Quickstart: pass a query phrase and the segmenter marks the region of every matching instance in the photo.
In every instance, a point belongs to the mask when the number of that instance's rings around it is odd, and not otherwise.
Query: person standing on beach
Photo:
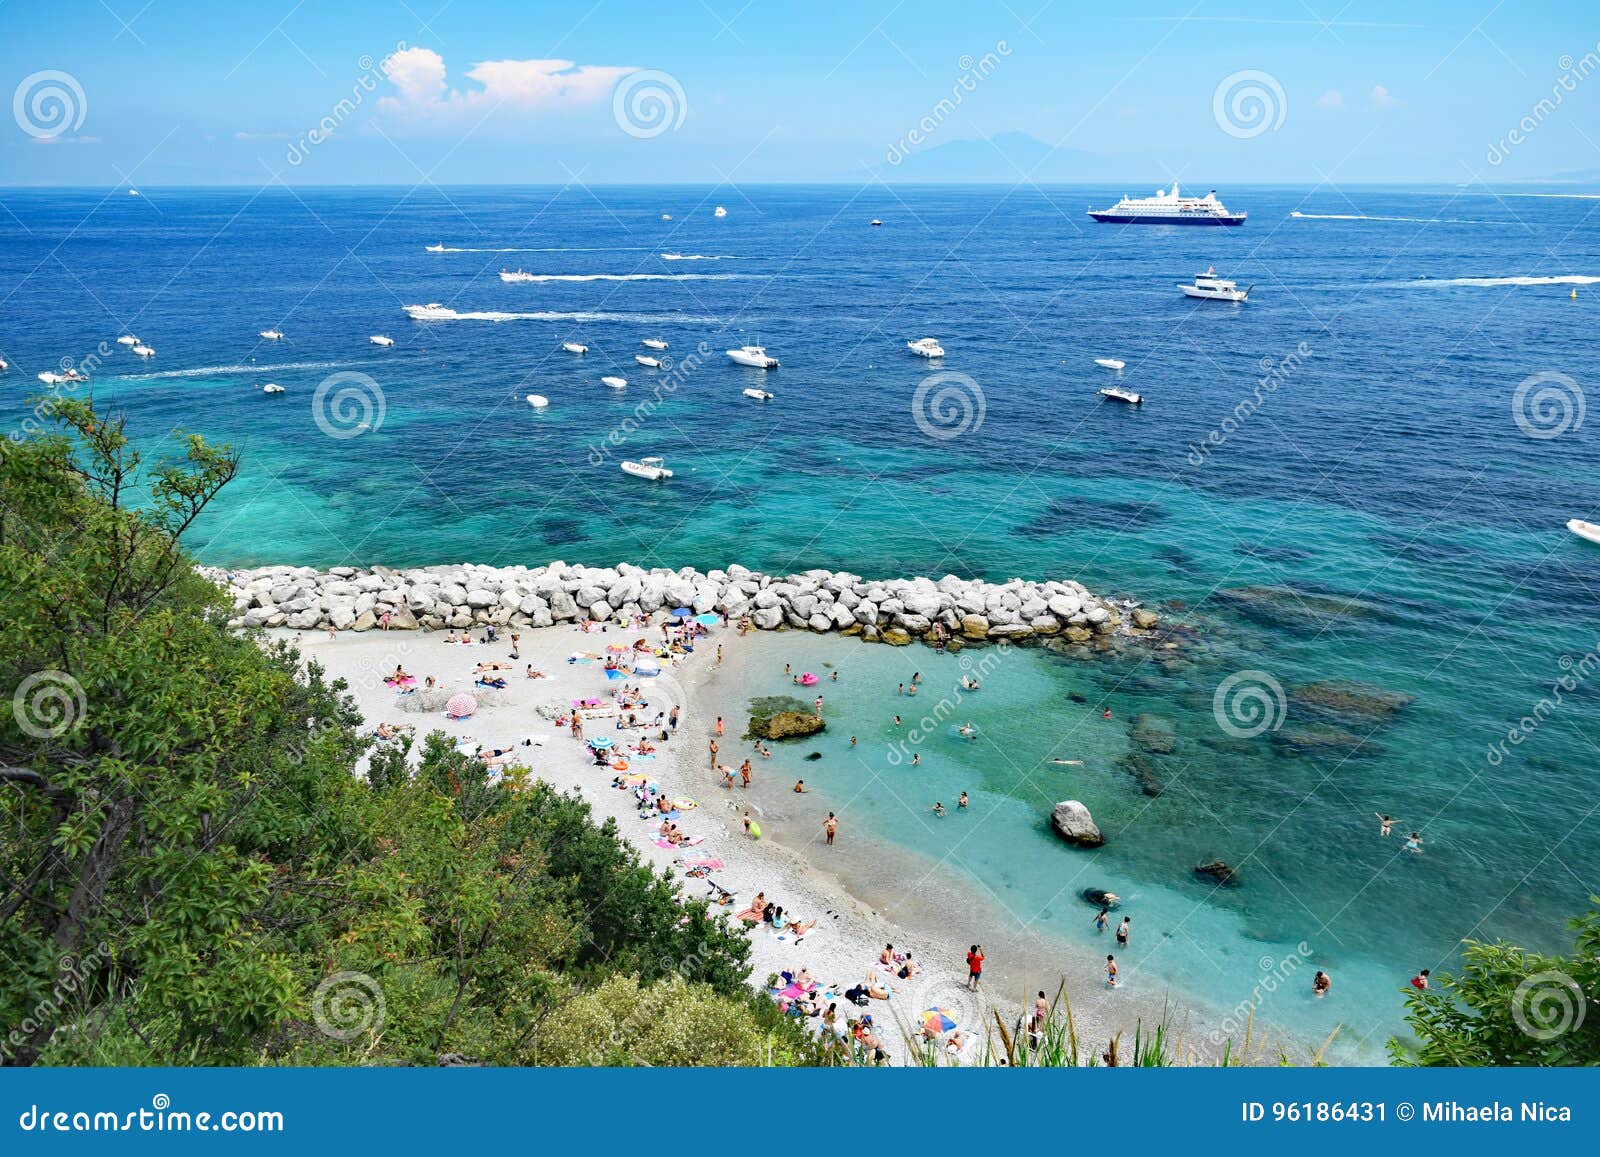
[[[980,945],[973,943],[966,958],[969,973],[968,988],[972,991],[977,991],[980,984],[985,957]]]
[[[742,782],[742,787],[747,789],[750,785],[752,781],[753,765],[748,757],[742,763],[739,769]]]
[[[669,726],[674,733],[677,730],[679,722],[680,710],[679,705],[674,705],[671,710],[669,716]]]
[[[716,717],[715,728],[716,734],[719,738],[724,735],[724,722],[723,717],[719,715]]]
[[[509,656],[512,660],[516,660],[520,658],[519,651],[520,633],[513,632],[510,636],[510,641],[511,647]]]
[[[1114,956],[1108,953],[1106,967],[1106,982],[1108,987],[1115,988],[1118,986],[1118,968]]]
[[[717,646],[716,655],[716,659],[715,661],[717,666],[721,666],[723,659],[723,648],[720,642]]]
[[[1039,990],[1035,998],[1033,1014],[1030,1023],[1030,1034],[1036,1038],[1041,1036],[1049,1018],[1049,1006],[1044,990]]]
[[[1131,933],[1131,917],[1124,917],[1116,932],[1116,939],[1120,948],[1126,948],[1129,942],[1129,938]]]
[[[714,770],[716,765],[719,746],[715,738],[709,740],[709,749],[710,767]]]
[[[838,826],[838,821],[835,813],[830,811],[827,817],[823,822],[826,837],[824,842],[828,846],[832,846],[835,842],[835,837]]]

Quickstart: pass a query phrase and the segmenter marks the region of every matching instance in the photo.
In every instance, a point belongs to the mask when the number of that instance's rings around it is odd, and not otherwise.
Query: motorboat
[[[516,271],[511,271],[501,270],[499,276],[503,282],[511,283],[522,282],[531,282],[535,280],[535,276],[520,269]]]
[[[128,195],[136,197],[140,195],[139,189],[132,187],[128,188]]]
[[[779,361],[767,354],[764,347],[756,345],[749,345],[726,351],[727,356],[737,364],[765,369],[779,368]]]
[[[393,346],[395,344],[393,338],[383,335],[373,335],[369,337],[369,342],[374,345],[385,347]]]
[[[153,348],[146,345],[141,344],[133,347],[132,352],[137,356],[144,358],[153,357],[156,352]]]
[[[1142,395],[1124,388],[1115,386],[1109,386],[1101,389],[1097,392],[1103,397],[1133,405],[1141,405],[1143,400]]]
[[[562,344],[562,348],[567,352],[580,355],[588,353],[588,348],[586,345],[573,341],[569,341]]]
[[[4,358],[0,358],[0,372],[9,370],[9,363]]]
[[[618,389],[625,388],[628,384],[626,379],[618,376],[603,376],[600,380],[605,385],[611,388]]]
[[[62,371],[62,376],[65,381],[71,383],[82,383],[89,381],[89,375],[85,372],[75,367],[69,366]]]
[[[139,344],[139,339],[134,336],[125,334],[116,339],[117,344],[125,346],[131,346]]]
[[[743,396],[761,401],[769,401],[775,398],[774,394],[770,392],[755,388],[747,388],[742,391]]]
[[[1567,529],[1575,535],[1588,541],[1600,544],[1600,526],[1590,522],[1574,518],[1566,522]]]
[[[285,392],[284,387],[275,383],[267,383],[262,386],[262,392],[270,395],[281,394]]]
[[[870,221],[870,225],[873,227],[881,227],[884,223],[879,219],[875,218]]]
[[[1203,274],[1197,274],[1193,284],[1179,284],[1178,287],[1184,295],[1194,298],[1241,303],[1247,301],[1251,286],[1240,291],[1235,281],[1217,277],[1212,266]]]
[[[530,394],[526,396],[527,403],[532,407],[536,409],[543,409],[547,407],[549,403],[547,398],[541,395],[534,394]]]
[[[641,340],[641,345],[654,350],[667,350],[668,344],[665,340],[651,338]]]
[[[280,340],[285,336],[282,332],[275,329],[269,329],[259,332],[258,336],[265,340]]]
[[[453,318],[457,316],[456,311],[436,302],[423,305],[407,305],[403,307],[405,311],[412,320],[426,321],[431,320],[444,320]]]
[[[1111,358],[1095,358],[1093,363],[1101,367],[1119,372],[1125,368],[1125,362],[1119,359]]]
[[[65,384],[68,380],[66,377],[52,371],[44,371],[37,375],[38,380],[48,385]]]
[[[660,480],[673,477],[673,472],[665,467],[664,459],[660,457],[647,457],[637,461],[626,460],[619,464],[624,473],[650,480]]]
[[[1088,209],[1088,214],[1097,222],[1127,224],[1241,226],[1247,218],[1247,213],[1230,213],[1217,198],[1215,189],[1203,197],[1184,197],[1175,182],[1169,190],[1159,188],[1153,197],[1133,198],[1125,195],[1112,207],[1102,210]]]
[[[426,252],[435,253],[441,253],[445,251],[445,247],[441,244],[435,244],[424,247]]]
[[[927,337],[908,342],[907,346],[910,351],[919,356],[927,358],[942,358],[946,352],[937,340],[931,337]]]
[[[668,221],[672,220],[672,215],[664,213],[661,216],[661,220]]]
[[[727,211],[725,207],[721,205],[717,205],[714,210],[714,217],[719,218],[723,218],[727,216]]]
[[[651,368],[660,368],[662,363],[659,359],[645,355],[635,355],[635,361],[639,364]]]

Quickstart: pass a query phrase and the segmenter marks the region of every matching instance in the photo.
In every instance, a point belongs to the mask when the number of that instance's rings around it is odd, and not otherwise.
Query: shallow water
[[[856,648],[875,695],[837,706],[881,755],[885,790],[852,804],[891,839],[935,850],[1045,925],[1072,932],[1090,913],[1072,894],[1087,883],[1137,896],[1141,966],[1231,1006],[1249,972],[1304,940],[1334,977],[1336,999],[1273,1010],[1313,1034],[1342,1019],[1351,1038],[1377,1040],[1399,1025],[1397,988],[1419,967],[1447,967],[1464,935],[1553,948],[1600,882],[1593,775],[1596,552],[1561,525],[1600,512],[1596,441],[1575,406],[1596,373],[1592,288],[1567,279],[1600,275],[1599,202],[1470,197],[1446,190],[1224,190],[1252,219],[1237,231],[1095,227],[1081,210],[1122,190],[833,189],[757,187],[715,221],[705,189],[536,190],[155,191],[142,198],[9,190],[0,220],[5,416],[15,428],[36,373],[132,330],[159,351],[147,364],[113,346],[95,372],[94,396],[126,407],[135,433],[152,444],[177,426],[236,441],[246,454],[242,476],[198,526],[191,544],[207,562],[383,563],[568,561],[970,575],[1068,577],[1157,606],[1174,599],[1198,634],[1165,663],[1147,652],[1093,663],[1013,653],[969,705],[983,742],[930,737],[917,772],[887,765],[881,691],[907,663],[946,678],[932,654]],[[1326,680],[1353,680],[1416,697],[1393,715],[1319,714],[1275,695]],[[1219,726],[1213,695],[1238,672],[1264,672],[1271,731],[1239,739]],[[1048,803],[1083,796],[1113,838],[1098,854],[1061,849],[1039,823]],[[1209,265],[1256,287],[1244,308],[1184,301],[1173,285]],[[1169,719],[1172,750],[1130,774],[1128,722],[1143,710]],[[948,411],[923,433],[914,410],[919,383],[939,369],[970,375]],[[508,263],[545,276],[736,272],[737,280],[501,283]],[[1099,402],[1097,356],[1123,357],[1142,410]],[[632,363],[645,336],[668,339],[673,357],[701,363],[674,379]],[[663,487],[623,479],[616,458],[661,452],[678,475]],[[720,351],[762,339],[785,364],[776,374],[730,366]],[[313,405],[318,384],[339,370],[371,376],[343,408]],[[1240,867],[1239,888],[1212,892],[1189,878],[1194,864],[1216,857]],[[433,301],[503,319],[411,323],[400,306]],[[1375,835],[1378,810],[1424,831],[1420,858]],[[932,824],[917,806],[966,786],[975,811]],[[903,342],[931,333],[949,352],[937,367],[909,355]],[[1536,707],[1567,674],[1583,679],[1552,713]],[[1492,760],[1489,746],[1527,716],[1526,739]],[[1086,759],[1082,771],[1040,768],[1055,753]],[[760,405],[738,391],[757,382],[778,398]],[[631,418],[640,424],[621,446],[604,439]],[[574,337],[591,346],[582,360],[558,349]]]

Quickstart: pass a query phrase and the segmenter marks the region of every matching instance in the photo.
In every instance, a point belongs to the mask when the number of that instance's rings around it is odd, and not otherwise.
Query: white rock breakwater
[[[1155,626],[1158,618],[1149,611],[1123,609],[1073,581],[1012,580],[999,584],[956,577],[870,580],[844,571],[812,570],[779,578],[737,566],[708,571],[579,566],[556,561],[542,567],[461,565],[399,569],[340,566],[323,571],[308,567],[271,566],[230,571],[200,568],[233,599],[232,626],[363,631],[377,628],[387,613],[390,629],[458,629],[489,624],[532,627],[644,614],[682,606],[737,618],[748,614],[756,628],[835,632],[900,646],[936,633],[936,623],[953,639],[1021,641],[1059,636],[1077,644],[1113,634],[1130,623],[1139,630]]]

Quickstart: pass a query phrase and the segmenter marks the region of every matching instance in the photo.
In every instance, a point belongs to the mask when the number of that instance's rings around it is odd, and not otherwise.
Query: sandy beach
[[[918,1011],[939,1005],[980,1038],[993,1024],[996,1011],[1009,1025],[1037,989],[1054,996],[1065,979],[1080,1037],[1097,1050],[1118,1029],[1130,1040],[1136,1020],[1158,1021],[1169,993],[1143,986],[1136,992],[1104,990],[1097,960],[1035,931],[949,868],[882,843],[851,824],[847,802],[792,790],[806,768],[807,740],[774,744],[768,759],[743,739],[752,666],[781,662],[783,634],[740,637],[735,629],[714,626],[693,651],[652,679],[608,680],[602,659],[608,647],[630,648],[639,639],[661,640],[659,624],[589,633],[573,625],[521,630],[516,661],[505,629],[495,643],[448,642],[462,632],[270,632],[293,640],[302,654],[347,683],[368,725],[411,724],[419,739],[434,729],[485,749],[511,749],[511,760],[557,788],[581,792],[598,818],[610,817],[650,864],[683,872],[685,858],[722,861],[708,879],[737,895],[730,916],[762,892],[795,919],[817,923],[801,940],[758,925],[751,933],[751,984],[761,990],[771,974],[805,968],[832,993],[872,976],[893,988],[891,999],[857,1010],[840,1001],[840,1013],[872,1012],[894,1060],[904,1060]],[[698,844],[686,849],[660,846],[652,824],[640,818],[633,793],[612,787],[613,770],[595,767],[586,747],[548,717],[550,705],[610,696],[625,683],[641,686],[647,706],[637,713],[644,721],[678,706],[681,725],[651,760],[631,757],[630,772],[644,773],[672,798],[698,801],[676,821]],[[478,663],[505,663],[506,689],[488,694],[471,718],[453,721],[441,711],[406,710],[406,700],[384,681],[400,666],[420,682],[431,676],[447,691],[473,693]],[[755,768],[751,787],[722,788],[708,750],[719,714],[725,720],[717,762],[736,769],[748,754]],[[920,963],[921,973],[907,981],[873,968],[886,943]],[[1176,1021],[1187,1047],[1205,1054],[1204,1024],[1175,999]],[[987,963],[980,993],[968,991],[964,956],[974,941],[983,945]],[[610,735],[624,748],[640,733],[617,731],[612,718],[588,722],[587,736]],[[842,820],[837,846],[826,847],[820,821],[834,809]],[[684,895],[702,898],[711,892],[707,879],[686,878]],[[762,839],[748,839],[741,826],[746,810],[762,831]],[[865,644],[838,640],[841,661]],[[975,1039],[962,1061],[975,1061],[983,1046]],[[527,678],[528,665],[547,677]]]

